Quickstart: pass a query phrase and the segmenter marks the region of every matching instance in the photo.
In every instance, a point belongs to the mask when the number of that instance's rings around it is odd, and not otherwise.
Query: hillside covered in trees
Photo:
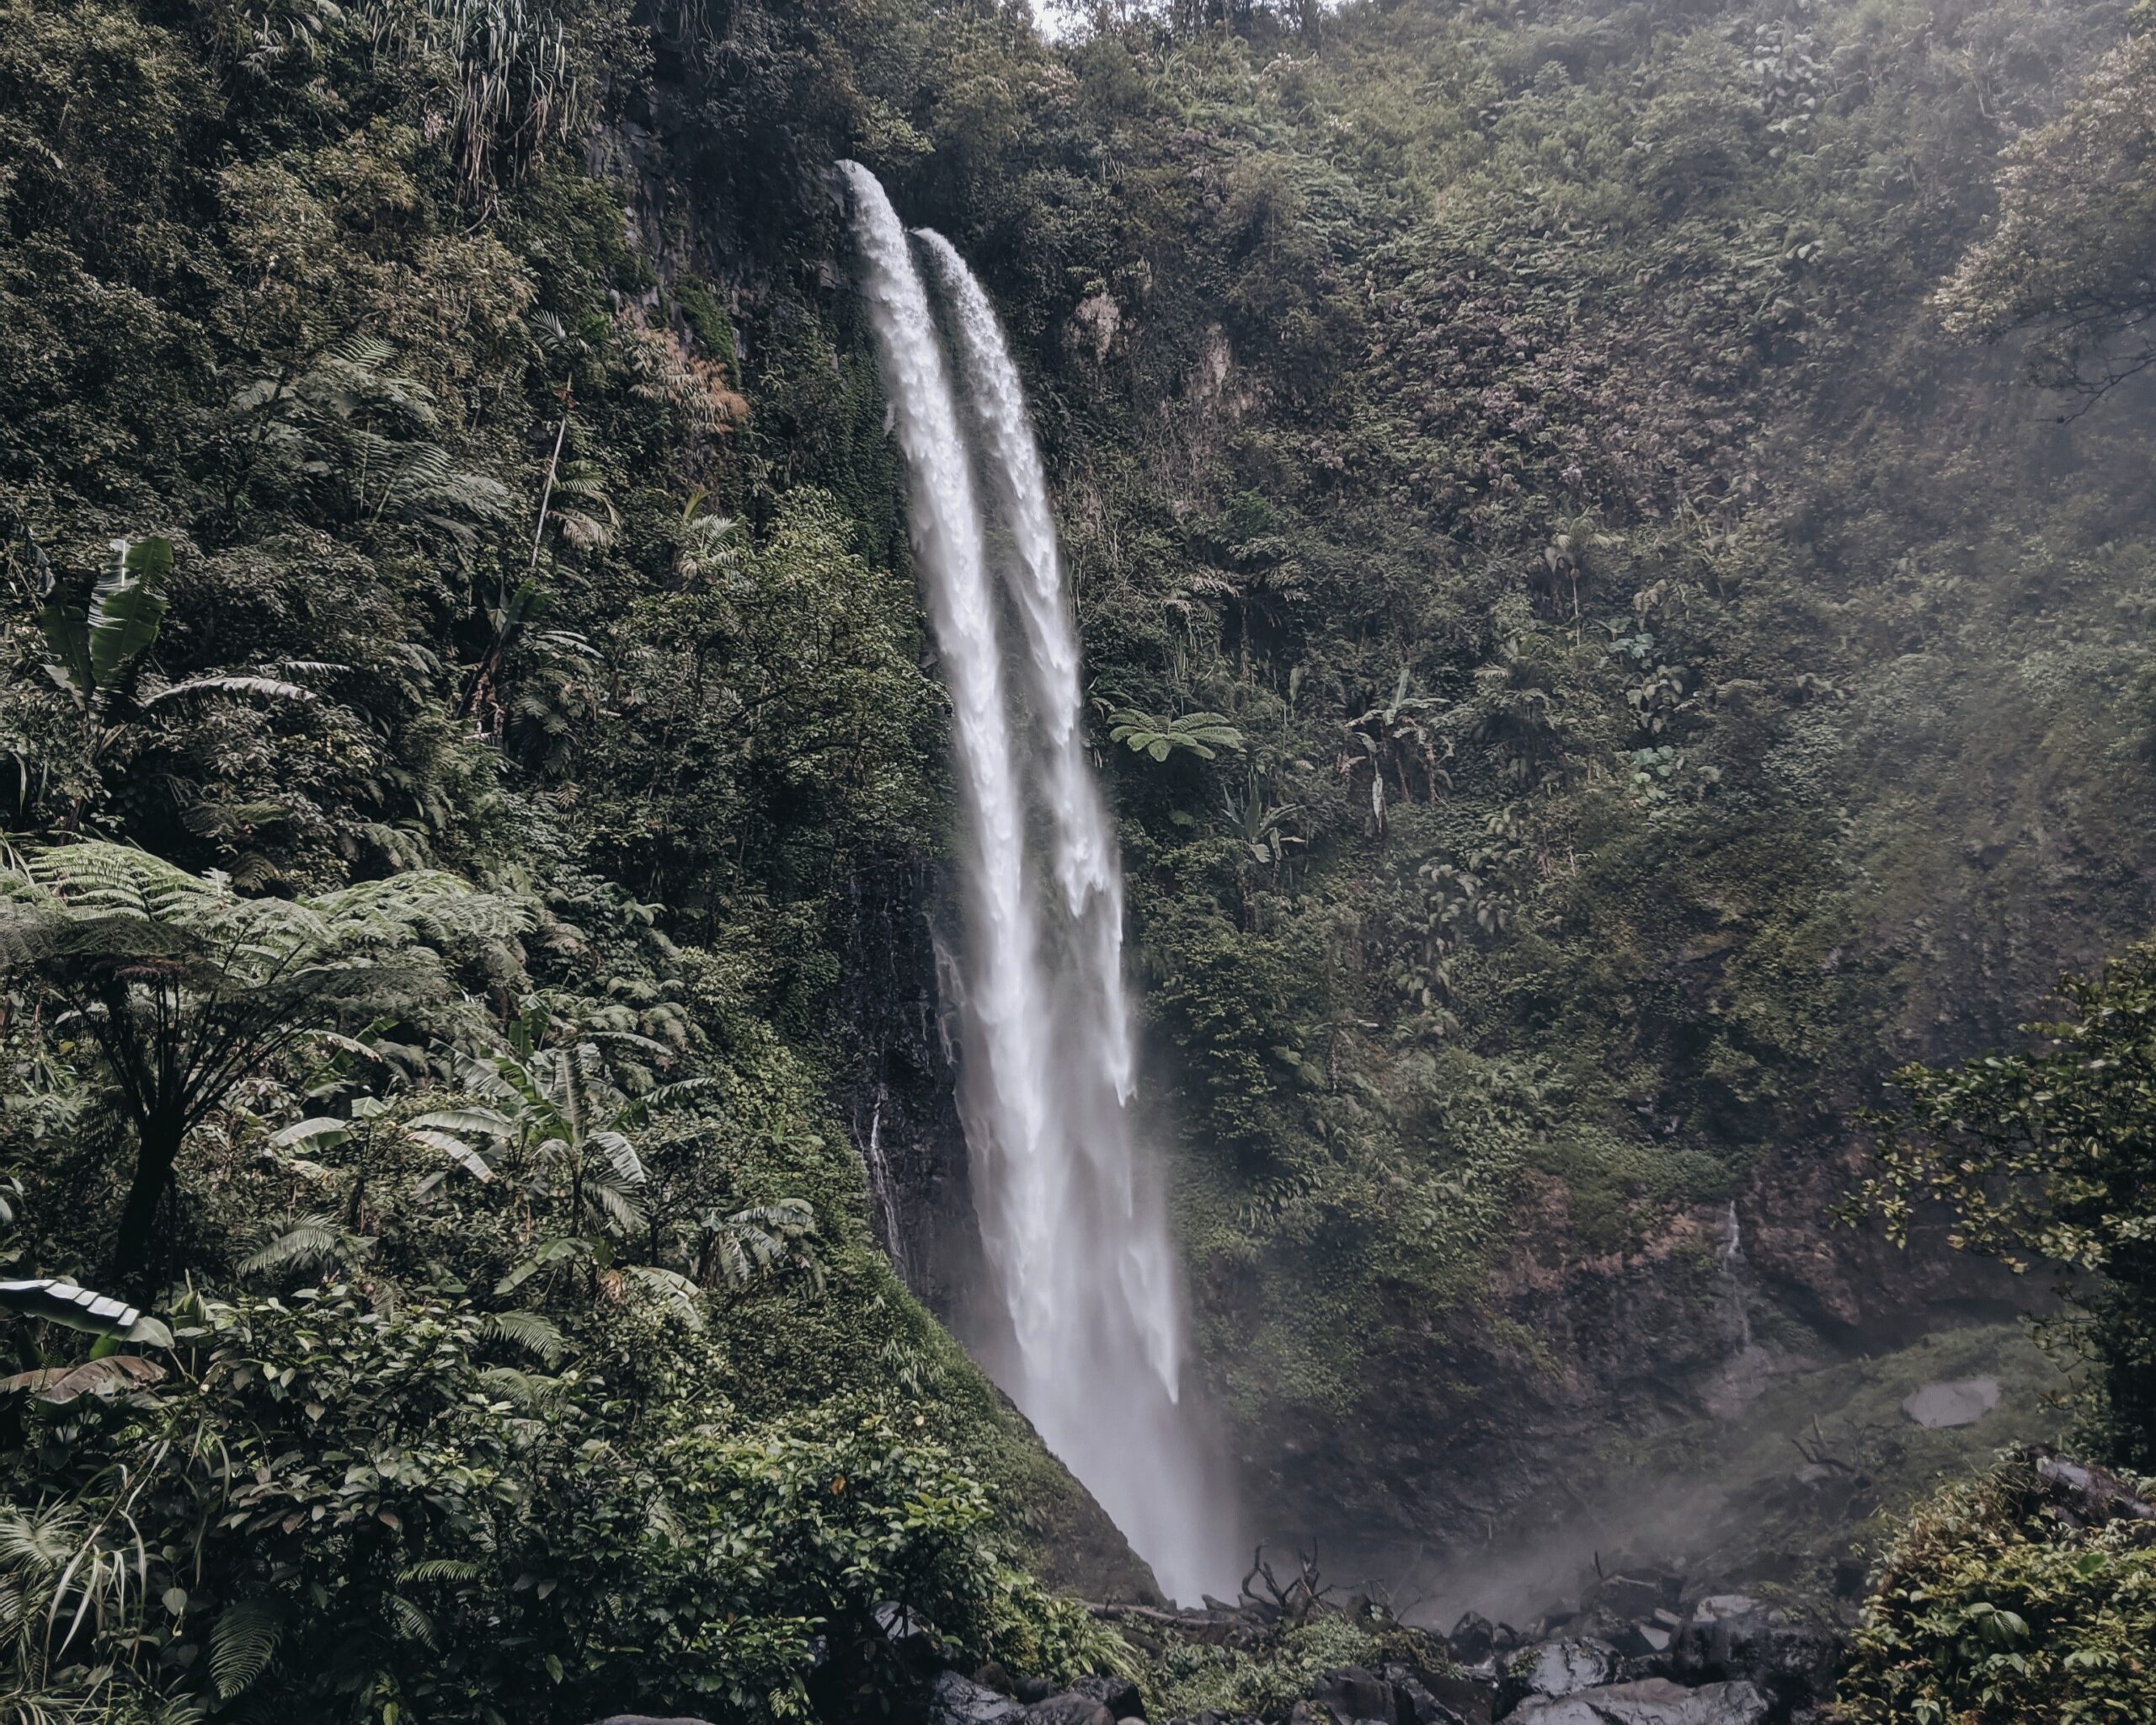
[[[1486,1567],[1507,1527],[1563,1528],[1630,1466],[1684,1466],[1775,1396],[2040,1297],[1980,1256],[2068,1267],[2064,1433],[2095,1462],[2154,1470],[2147,949],[2156,844],[2156,524],[2148,478],[2156,22],[2111,0],[1513,0],[1062,11],[941,0],[0,0],[0,1705],[24,1719],[580,1722],[616,1711],[853,1720],[916,1704],[916,1616],[967,1669],[1134,1678],[1153,1712],[1282,1717],[1322,1666],[1444,1660],[1405,1631],[1414,1562]],[[1095,1604],[1161,1605],[1141,1558],[957,1342],[993,1349],[947,1019],[957,824],[949,725],[837,163],[851,158],[972,261],[1009,334],[1046,460],[1083,649],[1091,750],[1121,835],[1145,1122],[1188,1280],[1192,1397],[1217,1431],[1249,1543],[1318,1541],[1399,1588],[1352,1620],[1273,1599],[1262,1646],[1161,1648]],[[1989,1453],[1972,1448],[1804,1455],[1867,1480],[1811,1534],[1720,1551],[1715,1577],[1827,1599],[1852,1551],[1878,1583],[1844,1699],[1852,1722],[2147,1717],[2152,1555],[2130,1522],[2064,1528],[2027,1460],[1905,1514],[1933,1474]]]

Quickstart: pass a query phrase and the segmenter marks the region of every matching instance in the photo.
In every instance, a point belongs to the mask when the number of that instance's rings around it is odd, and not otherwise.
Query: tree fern
[[[453,996],[454,980],[445,953],[461,953],[499,974],[515,967],[514,940],[529,921],[526,909],[438,873],[414,873],[296,900],[241,898],[220,879],[196,878],[141,852],[88,842],[40,852],[0,894],[0,970],[39,985],[80,1023],[101,1057],[136,1137],[136,1164],[112,1261],[122,1275],[137,1274],[147,1257],[155,1215],[185,1135],[239,1084],[311,1031],[391,1013],[407,1016]]]
[[[366,1244],[339,1226],[334,1217],[323,1213],[307,1215],[274,1234],[261,1247],[244,1259],[238,1267],[242,1275],[251,1276],[275,1272],[320,1270],[357,1252]]]

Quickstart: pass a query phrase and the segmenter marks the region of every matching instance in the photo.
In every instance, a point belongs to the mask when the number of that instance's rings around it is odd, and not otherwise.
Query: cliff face
[[[729,364],[748,406],[727,444],[751,515],[788,485],[826,490],[864,557],[903,574],[902,487],[823,173],[857,153],[980,268],[1017,340],[1051,461],[1085,636],[1099,752],[1123,823],[1146,1020],[1147,1101],[1177,1192],[1209,1393],[1237,1434],[1247,1494],[1289,1529],[1454,1537],[1586,1464],[1609,1428],[1652,1434],[1742,1396],[1744,1317],[1771,1359],[1833,1359],[2000,1308],[1997,1284],[1933,1253],[1908,1266],[1826,1222],[1860,1148],[1849,1123],[1898,1061],[1982,1046],[2038,1008],[2051,976],[2131,938],[2152,910],[2134,621],[2152,601],[2134,446],[2148,404],[2127,393],[2068,426],[2046,425],[2010,361],[1949,342],[1928,306],[1986,209],[1997,150],[2046,113],[2118,23],[2112,8],[1881,21],[1831,6],[1801,25],[1745,7],[1470,19],[1421,7],[1344,13],[1308,35],[1261,13],[1230,32],[1160,19],[1047,48],[1009,19],[741,8],[644,17],[653,52],[591,158],[619,186],[647,280],[632,313]],[[934,818],[888,829],[838,877],[775,1013],[830,1039],[834,1103],[866,1172],[869,1222],[912,1289],[977,1348],[995,1348],[942,1005],[942,836]],[[1972,109],[1951,52],[1997,62],[1995,94]],[[1742,1304],[1717,1258],[1732,1203],[1743,1242]],[[1194,713],[1222,714],[1234,746],[1172,741]],[[1164,756],[1113,745],[1113,725],[1141,719]],[[914,735],[937,798],[940,727]]]
[[[1086,639],[1098,751],[1122,820],[1146,1019],[1148,1100],[1175,1185],[1209,1393],[1237,1434],[1248,1495],[1287,1530],[1366,1538],[1404,1525],[1442,1543],[1595,1463],[1595,1450],[1719,1417],[1795,1361],[1835,1361],[2005,1309],[2018,1291],[1932,1250],[1907,1263],[1828,1223],[1895,1065],[1983,1046],[2039,1009],[2053,975],[2132,938],[2150,914],[2147,767],[2132,624],[2148,601],[2148,524],[2133,450],[2150,404],[2130,391],[2061,426],[2003,355],[1951,340],[1931,303],[1988,207],[1997,151],[2050,111],[2119,23],[2107,8],[1881,19],[1832,6],[1800,23],[1745,7],[1474,19],[1410,6],[1342,13],[1308,35],[1261,15],[1230,31],[1148,22],[1048,50],[985,17],[844,46],[863,111],[844,141],[976,263],[1019,341],[1052,462]],[[933,891],[915,874],[848,911],[853,1058],[842,1095],[857,1145],[885,1171],[878,1226],[937,1310],[963,1326],[981,1284],[934,1000]],[[812,306],[851,366],[845,247],[835,241],[743,314],[745,352],[798,385],[781,305]],[[1178,721],[1210,713],[1238,740],[1193,748]],[[1981,104],[1949,61],[1966,51],[1996,72]],[[1156,756],[1112,741],[1115,724],[1168,740]],[[785,459],[817,465],[792,419]]]

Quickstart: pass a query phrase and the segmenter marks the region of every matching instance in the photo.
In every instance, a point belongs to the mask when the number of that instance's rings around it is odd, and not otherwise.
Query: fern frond
[[[657,1266],[633,1264],[623,1267],[622,1274],[661,1300],[669,1313],[693,1332],[702,1332],[703,1322],[700,1292],[692,1280],[676,1272]]]
[[[329,1215],[308,1215],[265,1243],[238,1265],[240,1274],[248,1277],[270,1272],[318,1269],[336,1263],[347,1249],[349,1237]]]
[[[528,1353],[549,1367],[558,1363],[568,1351],[568,1345],[559,1328],[547,1318],[531,1311],[517,1311],[490,1314],[482,1322],[481,1333],[483,1339],[505,1342]]]
[[[253,1685],[275,1657],[284,1630],[282,1609],[271,1601],[242,1599],[219,1614],[211,1627],[209,1648],[210,1671],[220,1699],[231,1700]]]

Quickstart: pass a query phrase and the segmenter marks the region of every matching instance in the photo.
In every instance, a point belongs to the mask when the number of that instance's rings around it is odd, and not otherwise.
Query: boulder
[[[1817,1624],[1790,1621],[1785,1616],[1743,1595],[1721,1595],[1700,1601],[1673,1641],[1668,1667],[1678,1680],[1695,1685],[1744,1680],[1758,1688],[1784,1713],[1830,1701],[1842,1649],[1836,1633]]]
[[[1901,1405],[1905,1415],[1922,1428],[1935,1429],[1972,1425],[1996,1407],[2000,1399],[2000,1386],[1995,1378],[1979,1377],[1927,1384],[1911,1394]]]
[[[1561,1697],[1612,1683],[1619,1674],[1619,1655],[1608,1642],[1582,1637],[1546,1642],[1516,1652],[1507,1662],[1499,1685],[1495,1717],[1507,1718],[1510,1709],[1530,1696]]]
[[[2115,1520],[2156,1523],[2156,1506],[2140,1498],[2117,1477],[2100,1466],[2079,1462],[2043,1449],[2032,1447],[2021,1452],[2032,1466],[2049,1511],[2054,1518],[2076,1528],[2105,1525]]]
[[[614,1715],[596,1722],[594,1725],[709,1725],[709,1722],[686,1716],[662,1717],[645,1715]]]
[[[1017,1701],[955,1671],[946,1670],[938,1674],[930,1685],[926,1715],[927,1725],[1016,1725],[1026,1717],[1026,1711]]]
[[[897,1602],[886,1601],[872,1607],[871,1617],[886,1637],[902,1664],[919,1677],[925,1677],[942,1667],[954,1651],[942,1641],[926,1619]]]
[[[1592,1606],[1593,1612],[1616,1619],[1636,1620],[1646,1617],[1665,1603],[1661,1578],[1620,1574],[1604,1578],[1593,1591]]]
[[[1362,1668],[1350,1666],[1326,1672],[1312,1685],[1310,1700],[1328,1710],[1340,1725],[1356,1725],[1356,1722],[1374,1722],[1374,1725],[1416,1725],[1412,1702],[1403,1710],[1401,1697],[1390,1682]]]
[[[1620,1625],[1610,1632],[1608,1638],[1621,1656],[1629,1658],[1648,1658],[1668,1651],[1673,1637],[1673,1631],[1650,1620]]]
[[[1023,1717],[1027,1725],[1118,1725],[1114,1713],[1093,1696],[1073,1690],[1052,1696],[1026,1709]]]
[[[1489,1656],[1494,1645],[1496,1632],[1489,1620],[1470,1610],[1463,1614],[1453,1628],[1448,1639],[1450,1650],[1454,1658],[1464,1664],[1476,1664]]]
[[[1656,1678],[1581,1691],[1565,1697],[1533,1697],[1508,1717],[1507,1725],[1764,1725],[1772,1712],[1769,1701],[1753,1685],[1742,1681],[1687,1689],[1663,1679]]]
[[[1142,1720],[1145,1717],[1144,1700],[1136,1685],[1123,1678],[1104,1674],[1082,1676],[1070,1685],[1070,1692],[1089,1696],[1105,1706],[1118,1722],[1132,1717]]]
[[[1403,1664],[1387,1664],[1385,1677],[1402,1700],[1412,1713],[1412,1725],[1490,1725],[1495,1686],[1454,1675],[1422,1673]]]

